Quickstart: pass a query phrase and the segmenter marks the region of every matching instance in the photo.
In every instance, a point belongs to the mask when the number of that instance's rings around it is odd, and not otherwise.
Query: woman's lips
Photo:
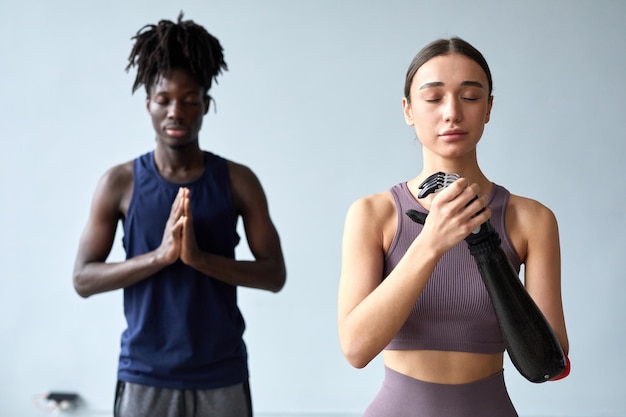
[[[467,134],[467,132],[463,130],[457,129],[450,129],[452,130],[447,130],[440,133],[439,136],[442,139],[448,141],[454,141],[463,139]]]

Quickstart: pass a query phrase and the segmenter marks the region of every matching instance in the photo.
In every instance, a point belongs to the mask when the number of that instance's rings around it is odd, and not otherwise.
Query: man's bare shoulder
[[[133,160],[131,160],[126,162],[116,165],[108,169],[102,176],[100,182],[101,185],[110,190],[125,190],[132,186],[133,174]]]
[[[267,203],[264,190],[259,180],[254,172],[247,166],[230,160],[226,160],[228,165],[230,180],[231,190],[236,211],[244,214],[250,214],[254,211],[262,212],[267,212]]]
[[[113,166],[103,174],[98,183],[94,197],[93,203],[94,207],[105,208],[111,213],[115,212],[125,216],[127,212],[133,190],[133,160]]]
[[[256,182],[258,179],[254,172],[246,165],[227,159],[226,162],[228,165],[228,172],[230,175],[230,179],[234,184],[245,183],[252,181]]]

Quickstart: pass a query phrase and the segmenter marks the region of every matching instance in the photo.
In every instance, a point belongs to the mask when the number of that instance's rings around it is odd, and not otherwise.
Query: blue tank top
[[[127,328],[122,335],[118,374],[120,380],[128,382],[174,389],[208,389],[237,384],[248,378],[247,353],[242,337],[245,325],[237,303],[236,287],[204,275],[178,261],[148,278],[124,289],[124,306]],[[205,151],[205,170],[199,178],[187,184],[168,183],[158,172],[152,151],[134,160],[133,191],[124,226],[123,244],[128,259],[153,250],[160,245],[165,225],[179,187],[184,186],[190,189],[191,202],[196,240],[202,250],[232,258],[239,239],[236,229],[237,218],[233,206],[227,160]]]
[[[484,285],[475,261],[471,256],[466,241],[462,241],[443,255],[404,325],[385,349],[394,350],[433,350],[481,353],[496,353],[503,352],[505,347],[491,300]],[[405,182],[390,188],[397,209],[398,225],[395,236],[385,257],[384,270],[385,277],[392,271],[406,252],[409,246],[422,230],[423,226],[410,220],[405,213],[409,208],[425,213],[429,212],[413,197]],[[487,203],[492,211],[491,222],[501,238],[501,245],[514,269],[519,273],[520,269],[520,260],[509,240],[505,227],[505,210],[510,194],[505,188],[494,184]]]

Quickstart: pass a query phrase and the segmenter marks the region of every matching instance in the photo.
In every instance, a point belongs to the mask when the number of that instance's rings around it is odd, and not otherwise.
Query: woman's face
[[[403,102],[404,117],[408,125],[414,126],[417,137],[425,148],[442,157],[449,158],[459,158],[473,152],[482,135],[485,125],[489,120],[492,105],[487,76],[481,67],[471,59],[459,54],[450,54],[432,58],[419,68],[414,77],[411,85],[410,102],[404,97]]]

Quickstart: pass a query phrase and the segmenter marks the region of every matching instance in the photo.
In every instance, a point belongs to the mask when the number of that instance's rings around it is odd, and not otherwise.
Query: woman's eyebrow
[[[484,88],[483,84],[477,81],[465,81],[460,84],[463,86],[470,86],[480,88]]]
[[[434,81],[436,82],[430,82],[426,83],[421,86],[420,86],[419,90],[423,90],[428,88],[441,87],[445,85],[444,83],[439,81]],[[461,86],[470,86],[480,88],[484,88],[483,84],[477,81],[473,81],[470,80],[461,82]]]
[[[426,88],[440,87],[444,86],[444,83],[442,82],[430,82],[423,84],[419,89],[419,90],[428,89]]]

